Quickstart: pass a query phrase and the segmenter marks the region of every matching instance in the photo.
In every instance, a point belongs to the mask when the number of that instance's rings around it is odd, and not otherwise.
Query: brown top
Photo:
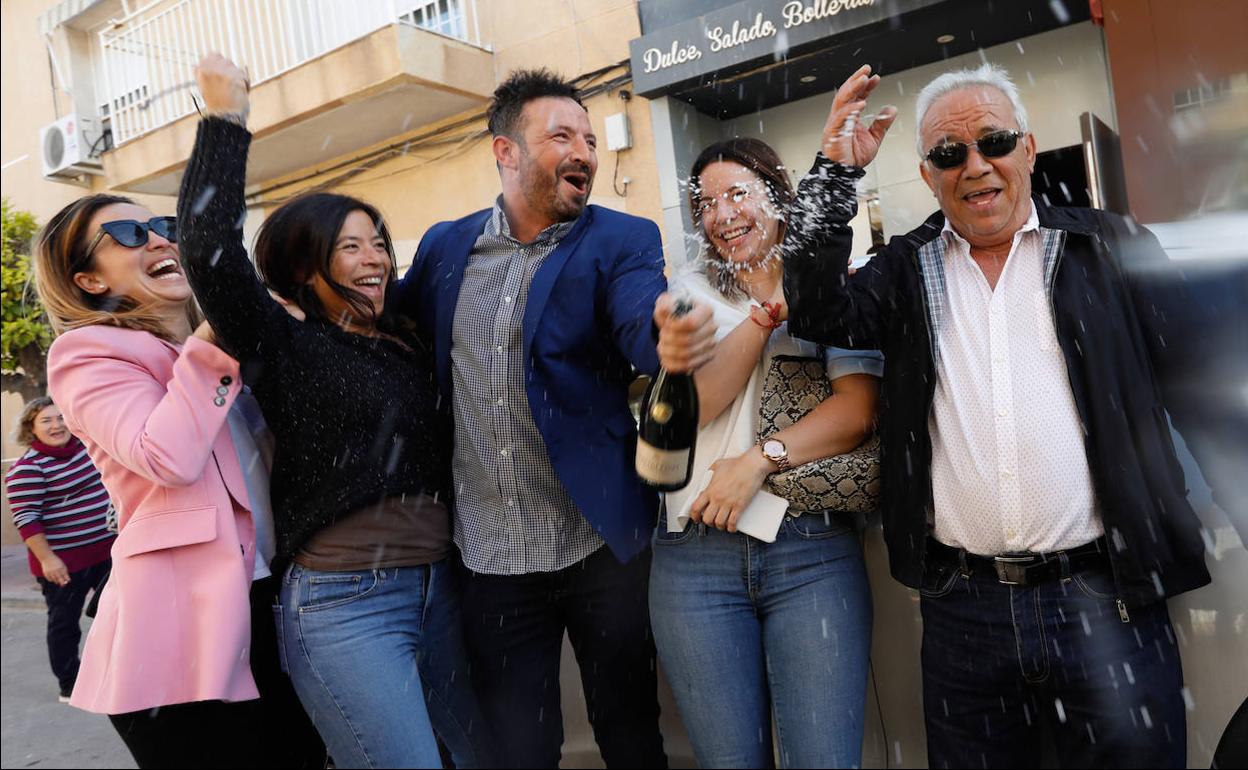
[[[376,505],[356,510],[312,535],[293,558],[295,562],[308,569],[320,571],[347,571],[424,565],[438,561],[449,555],[451,548],[451,532],[449,512],[444,504],[428,495],[420,494],[387,498]]]

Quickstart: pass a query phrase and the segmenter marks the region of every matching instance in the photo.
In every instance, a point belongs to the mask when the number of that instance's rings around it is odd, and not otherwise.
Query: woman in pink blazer
[[[242,388],[238,363],[215,345],[211,328],[201,320],[178,261],[175,218],[157,217],[124,197],[93,195],[75,202],[54,216],[38,239],[36,259],[37,288],[58,336],[48,355],[49,388],[63,412],[70,431],[83,440],[115,504],[120,532],[113,550],[113,572],[87,640],[70,704],[109,717],[141,767],[242,767],[272,764],[268,743],[281,743],[290,762],[289,741],[262,735],[274,709],[291,710],[306,721],[288,683],[266,675],[286,691],[260,701],[252,666],[277,655],[272,642],[252,656],[252,623],[273,625],[267,604],[253,613],[253,580],[268,576],[266,552],[272,554],[272,524],[253,514],[254,485],[255,468],[243,469],[233,436],[241,436],[233,408]],[[257,555],[257,521],[268,542]]]

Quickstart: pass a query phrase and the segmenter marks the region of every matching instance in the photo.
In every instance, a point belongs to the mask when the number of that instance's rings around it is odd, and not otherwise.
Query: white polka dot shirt
[[[1104,533],[1086,456],[1082,427],[1073,398],[1066,367],[1056,336],[1045,276],[1042,239],[1034,206],[1029,220],[1018,233],[994,291],[970,254],[970,245],[946,224],[944,231],[946,292],[939,334],[938,378],[929,424],[933,442],[932,474],[935,536],[940,542],[980,555],[1063,550],[1086,544]]]

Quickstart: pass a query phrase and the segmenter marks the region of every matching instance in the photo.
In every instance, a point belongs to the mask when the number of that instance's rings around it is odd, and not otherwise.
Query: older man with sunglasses
[[[941,207],[918,229],[893,240],[855,275],[847,276],[857,184],[897,113],[885,107],[869,127],[858,120],[880,78],[864,65],[837,91],[824,131],[822,152],[801,186],[785,252],[785,287],[791,333],[825,344],[882,350],[886,362],[881,398],[884,530],[893,577],[922,592],[923,682],[930,767],[1034,767],[1041,759],[1042,724],[1049,723],[1062,767],[1182,767],[1187,759],[1182,670],[1164,599],[1209,583],[1198,521],[1189,505],[1161,403],[1179,332],[1172,324],[1179,310],[1155,278],[1171,275],[1168,260],[1151,234],[1121,217],[1097,210],[1053,207],[1031,195],[1036,146],[1017,90],[1003,69],[988,66],[940,75],[917,96],[920,171]],[[665,367],[698,363],[700,333],[665,326],[660,334]]]

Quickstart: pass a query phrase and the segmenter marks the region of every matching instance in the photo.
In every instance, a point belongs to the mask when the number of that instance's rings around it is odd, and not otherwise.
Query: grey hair
[[[925,149],[922,145],[921,131],[924,119],[933,104],[940,98],[952,92],[963,89],[983,86],[996,89],[1007,98],[1011,105],[1020,131],[1028,132],[1028,118],[1018,90],[1007,70],[998,65],[986,62],[976,68],[956,70],[942,74],[931,81],[920,92],[916,101],[916,148],[921,158],[925,155]]]

